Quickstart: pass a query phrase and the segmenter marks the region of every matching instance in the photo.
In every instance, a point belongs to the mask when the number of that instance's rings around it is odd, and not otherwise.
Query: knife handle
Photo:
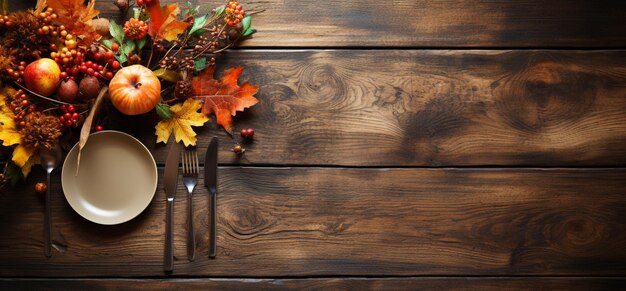
[[[209,258],[214,259],[216,256],[216,231],[217,225],[216,227],[217,207],[217,191],[211,191],[211,206],[210,229],[210,249]]]
[[[164,271],[169,272],[173,271],[173,212],[174,198],[167,198],[166,219],[166,236],[164,258]]]

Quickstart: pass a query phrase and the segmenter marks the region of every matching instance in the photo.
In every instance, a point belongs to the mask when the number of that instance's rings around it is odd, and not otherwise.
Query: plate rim
[[[150,196],[150,199],[147,199],[147,203],[142,207],[141,211],[125,220],[111,223],[107,223],[99,221],[94,220],[87,217],[77,210],[68,197],[65,184],[64,179],[65,172],[67,168],[66,165],[67,160],[72,152],[77,150],[78,145],[79,147],[79,141],[73,146],[65,157],[62,168],[61,175],[61,184],[63,191],[64,196],[66,200],[72,209],[83,218],[94,223],[102,225],[116,225],[125,223],[132,220],[138,216],[145,211],[155,197],[158,186],[158,168],[156,161],[154,157],[145,144],[144,144],[136,138],[129,134],[121,131],[113,130],[103,130],[103,131],[91,133],[89,137],[102,134],[118,134],[125,137],[130,138],[130,140],[135,142],[141,146],[142,150],[146,152],[150,158],[154,167],[154,176],[156,177],[153,189]]]

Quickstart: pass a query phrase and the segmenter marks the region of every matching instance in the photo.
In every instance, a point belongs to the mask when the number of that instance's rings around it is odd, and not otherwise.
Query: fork
[[[188,226],[187,249],[188,260],[193,261],[195,257],[195,234],[193,224],[193,215],[192,194],[194,189],[197,184],[197,180],[199,171],[199,166],[197,154],[195,147],[188,147],[182,150],[182,164],[183,182],[187,189],[188,193],[188,215],[187,222]]]

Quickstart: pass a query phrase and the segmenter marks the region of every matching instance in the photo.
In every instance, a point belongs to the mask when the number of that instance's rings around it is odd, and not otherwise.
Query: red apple
[[[109,87],[109,93],[112,104],[121,112],[127,115],[135,115],[147,113],[154,108],[160,100],[161,86],[160,81],[151,70],[141,65],[133,65],[122,68],[118,71],[110,82]]]
[[[49,96],[55,93],[60,82],[60,68],[54,60],[47,58],[43,58],[29,64],[24,71],[24,78],[26,87],[34,92],[44,96]]]

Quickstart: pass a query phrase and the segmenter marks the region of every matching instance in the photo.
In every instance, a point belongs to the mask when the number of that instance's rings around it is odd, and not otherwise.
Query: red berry
[[[97,71],[102,71],[104,68],[104,66],[100,65],[97,66]]]
[[[88,68],[86,72],[88,75],[92,75],[93,76],[95,72],[93,68]]]
[[[73,125],[73,122],[69,120],[68,119],[65,123],[65,126],[70,127]]]
[[[113,77],[113,73],[109,71],[105,73],[105,77],[108,79],[112,79]]]
[[[66,113],[62,116],[66,119],[64,120],[71,120],[72,114],[69,113]]]
[[[105,53],[105,57],[108,59],[112,59],[114,56],[113,52],[112,51],[108,51]]]
[[[98,72],[94,72],[93,75],[95,77],[99,77],[100,75],[100,73]]]
[[[103,129],[104,128],[100,125],[98,125],[95,127],[95,131],[98,132],[102,131]]]
[[[73,104],[72,106],[71,104],[67,106],[67,112],[71,113],[75,112],[75,108]]]
[[[111,64],[111,67],[115,70],[119,69],[120,65],[121,64],[117,61],[113,61]]]
[[[72,120],[78,120],[79,118],[79,114],[75,112],[72,114]]]
[[[79,68],[80,72],[81,72],[85,73],[87,69],[87,66],[85,65],[81,65]]]
[[[60,116],[59,119],[60,122],[63,123],[65,122],[65,120],[64,116]]]
[[[63,79],[67,78],[68,76],[67,72],[61,72],[60,74],[60,78]]]
[[[242,129],[240,133],[242,137],[245,137],[243,138],[247,137],[247,133],[246,129]]]
[[[97,61],[101,59],[102,55],[99,53],[95,53],[94,55],[94,59]]]
[[[246,133],[247,137],[252,138],[254,134],[254,130],[250,128],[249,127],[246,131]]]
[[[144,5],[144,0],[136,0],[136,4],[140,6]]]
[[[93,62],[91,61],[87,61],[85,64],[85,66],[89,67],[88,68],[93,66]]]
[[[118,51],[119,47],[119,44],[117,43],[113,43],[111,47],[111,48],[114,52]]]
[[[64,105],[60,105],[59,110],[60,108],[61,112],[65,113],[67,112],[67,108],[66,105],[62,104]]]

